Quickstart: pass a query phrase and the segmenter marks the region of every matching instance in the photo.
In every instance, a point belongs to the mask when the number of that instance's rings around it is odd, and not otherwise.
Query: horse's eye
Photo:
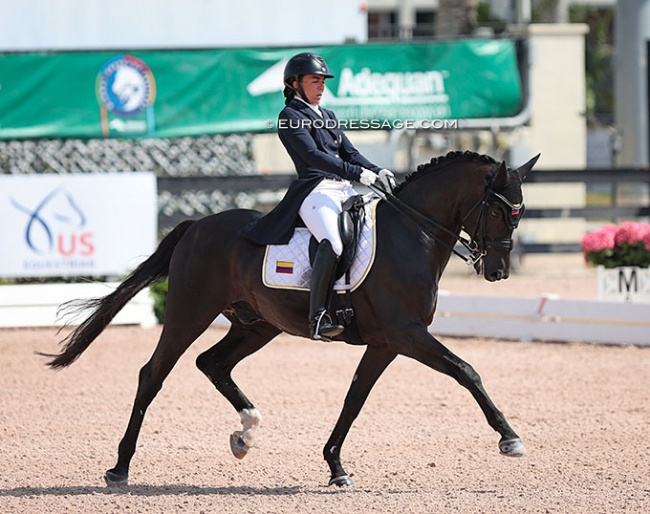
[[[497,219],[500,217],[501,213],[498,209],[494,209],[490,211],[490,213],[491,217]]]

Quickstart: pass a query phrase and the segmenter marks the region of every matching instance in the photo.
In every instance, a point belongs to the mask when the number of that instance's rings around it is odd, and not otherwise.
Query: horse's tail
[[[60,369],[73,363],[90,345],[108,325],[118,312],[140,291],[154,282],[162,280],[168,275],[171,258],[175,248],[180,240],[194,220],[187,220],[176,226],[161,242],[153,254],[136,268],[118,287],[115,291],[103,297],[85,300],[74,300],[65,304],[60,308],[67,313],[79,311],[92,310],[92,312],[74,331],[61,341],[65,346],[59,355],[41,354],[53,358],[46,364],[54,369]]]

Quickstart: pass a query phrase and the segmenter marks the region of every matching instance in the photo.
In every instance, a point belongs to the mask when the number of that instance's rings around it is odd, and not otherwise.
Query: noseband
[[[445,246],[469,265],[475,265],[487,254],[489,249],[495,249],[499,251],[511,251],[513,247],[513,238],[508,238],[492,240],[486,238],[487,226],[487,213],[493,197],[497,200],[511,229],[516,228],[519,220],[525,209],[523,204],[513,204],[501,194],[496,192],[492,187],[494,179],[487,187],[482,197],[463,218],[461,223],[464,230],[466,221],[476,209],[480,209],[476,224],[468,239],[460,236],[401,200],[391,193],[373,185],[368,186],[391,206],[414,222],[424,234]],[[434,234],[430,228],[431,226],[448,234],[468,251],[469,257],[463,254]]]
[[[466,240],[459,236],[458,239],[470,252],[470,256],[471,264],[475,264],[492,249],[499,251],[510,252],[513,247],[513,238],[493,239],[487,239],[487,214],[490,203],[490,199],[494,198],[499,202],[499,206],[502,210],[504,214],[504,218],[512,231],[518,226],[519,221],[525,210],[524,204],[513,204],[501,194],[494,191],[491,184],[487,187],[483,196],[479,201],[464,217],[461,223],[465,228],[465,222],[476,209],[480,208],[479,214],[470,240]]]

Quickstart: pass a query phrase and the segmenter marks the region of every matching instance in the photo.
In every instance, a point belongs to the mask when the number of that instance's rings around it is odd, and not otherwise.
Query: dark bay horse
[[[439,281],[462,230],[471,238],[466,241],[475,270],[490,282],[508,278],[513,232],[523,211],[522,180],[536,162],[536,157],[515,171],[489,157],[469,152],[452,152],[417,168],[376,208],[377,244],[374,265],[363,283],[351,295],[358,331],[366,350],[358,366],[336,425],[324,448],[324,457],[331,471],[330,485],[352,485],[351,480],[339,461],[342,444],[377,379],[397,355],[405,355],[455,379],[473,395],[491,427],[500,434],[499,449],[504,455],[522,456],[524,445],[486,393],[478,373],[430,334],[428,329],[435,313]],[[170,277],[163,330],[154,353],[140,371],[138,388],[128,426],[118,449],[118,463],[104,475],[108,485],[125,485],[145,413],[178,359],[221,312],[232,322],[226,337],[198,357],[195,364],[239,413],[243,427],[231,435],[231,448],[236,457],[243,458],[254,443],[261,414],[233,381],[230,373],[240,361],[262,348],[281,332],[308,338],[308,292],[273,289],[263,286],[261,269],[265,249],[241,237],[240,230],[261,214],[257,211],[236,209],[179,224],[161,242],[155,252],[106,297],[79,302],[76,306],[92,312],[64,341],[62,353],[50,357],[49,366],[56,369],[70,365],[97,338],[113,318],[136,293],[154,282]],[[336,339],[350,343],[347,329]]]

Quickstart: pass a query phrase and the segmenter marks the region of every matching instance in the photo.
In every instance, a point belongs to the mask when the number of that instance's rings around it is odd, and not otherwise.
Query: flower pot
[[[608,269],[603,266],[599,266],[597,271],[598,287],[598,300],[609,301],[640,303],[650,303],[650,268],[645,268],[630,266],[625,266]]]

